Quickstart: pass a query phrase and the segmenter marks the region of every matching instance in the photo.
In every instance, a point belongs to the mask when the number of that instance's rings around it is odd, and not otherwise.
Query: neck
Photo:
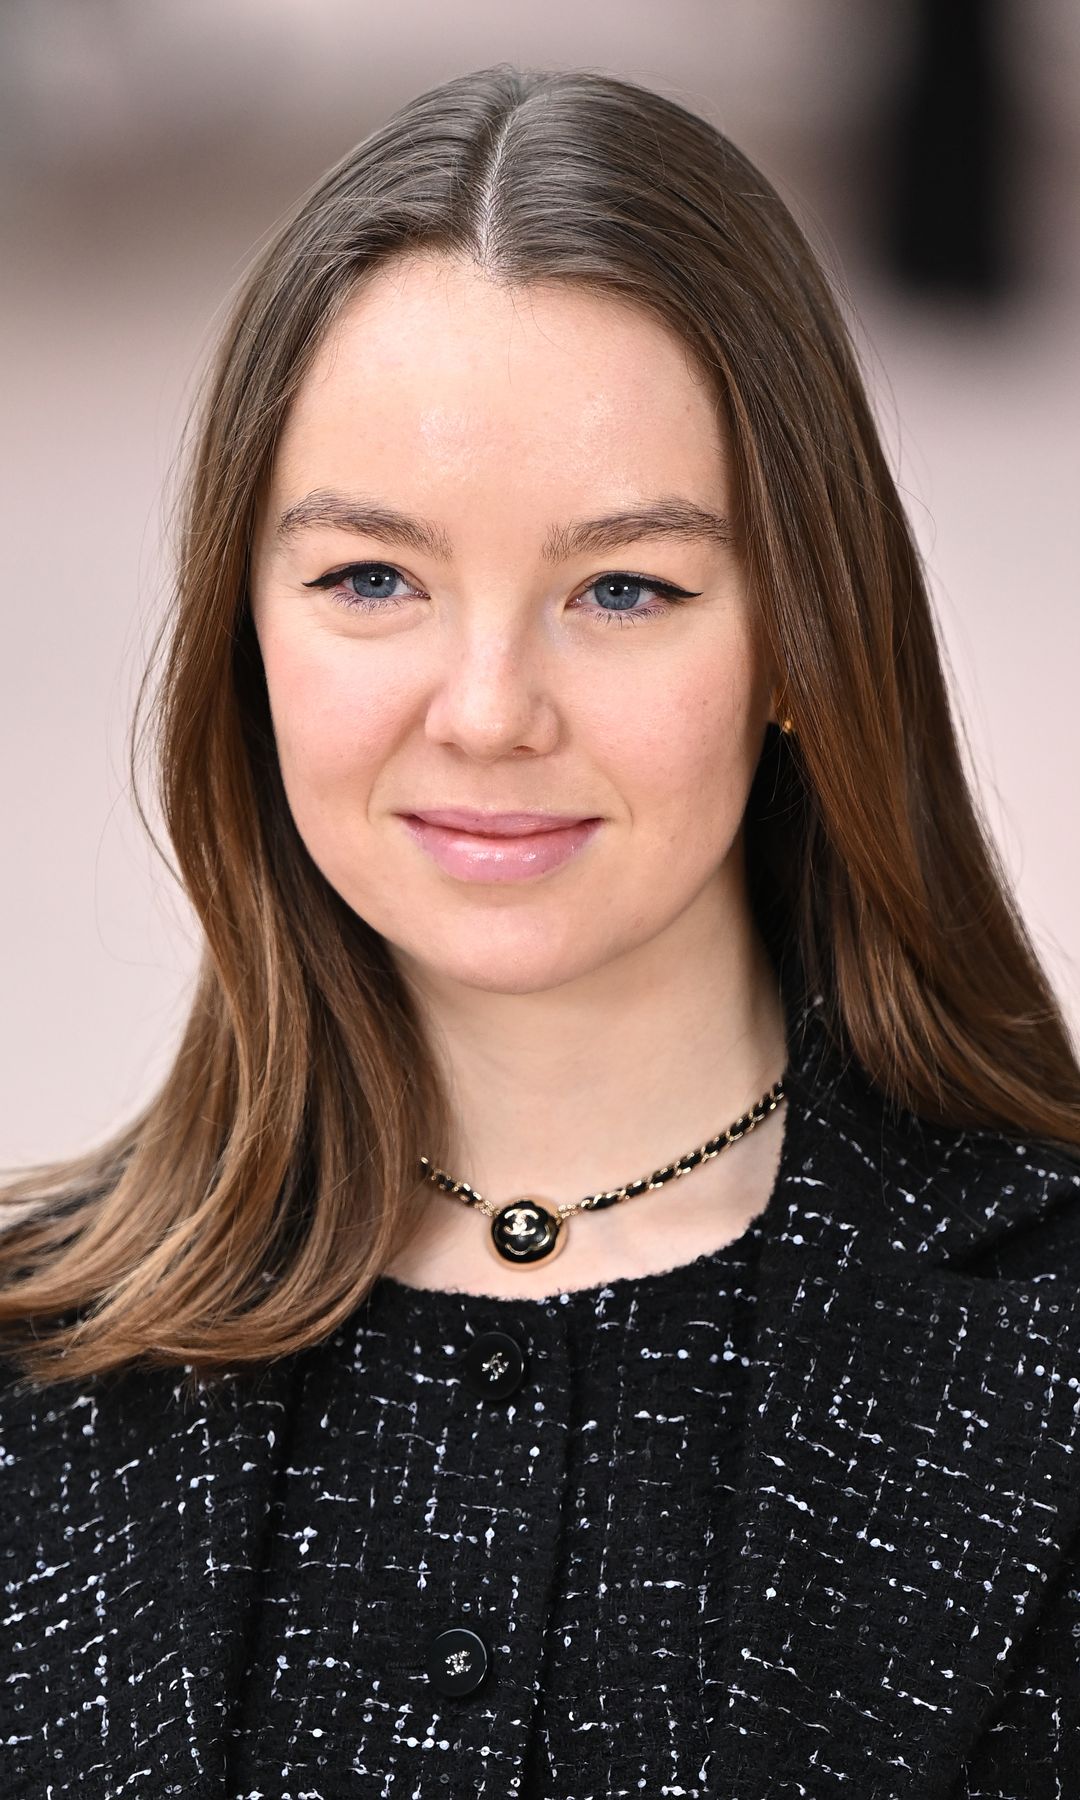
[[[734,918],[693,908],[662,937],[572,983],[530,994],[493,993],[410,973],[450,1095],[454,1129],[445,1171],[497,1202],[527,1191],[565,1202],[639,1177],[709,1140],[752,1106],[785,1070],[787,1052],[779,982],[748,908]]]

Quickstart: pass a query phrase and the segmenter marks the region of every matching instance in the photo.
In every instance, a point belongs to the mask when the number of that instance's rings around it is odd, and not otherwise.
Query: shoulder
[[[1064,1279],[1080,1279],[1080,1147],[999,1127],[942,1123],[891,1102],[856,1063],[832,1064],[832,1079],[823,1085],[811,1140],[816,1174],[841,1197],[858,1201],[863,1222],[884,1235],[890,1248],[969,1272],[1020,1280],[1057,1275]]]
[[[972,1249],[980,1272],[1017,1280],[1057,1279],[1080,1284],[1080,1153],[1039,1139],[1020,1142],[1005,1137],[987,1160],[980,1184],[972,1189],[972,1197],[981,1208],[977,1221],[983,1228]]]
[[[936,1246],[946,1261],[968,1273],[1025,1283],[1042,1278],[1080,1283],[1080,1151],[1043,1139],[1017,1136],[1005,1130],[933,1127],[938,1156],[931,1187]]]

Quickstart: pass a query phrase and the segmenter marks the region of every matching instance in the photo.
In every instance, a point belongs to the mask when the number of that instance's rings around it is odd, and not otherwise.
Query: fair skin
[[[786,1066],[784,1019],[776,978],[748,906],[741,821],[778,684],[757,643],[744,569],[732,541],[636,526],[616,545],[542,553],[552,529],[661,501],[682,501],[731,517],[731,476],[716,406],[702,373],[673,332],[631,304],[552,284],[507,290],[469,265],[421,255],[387,264],[330,329],[285,421],[253,549],[251,598],[286,793],[301,838],[328,882],[384,938],[424,1020],[451,1097],[455,1133],[447,1170],[498,1203],[528,1192],[554,1205],[634,1180],[711,1138],[758,1100]],[[421,1230],[387,1270],[410,1285],[528,1298],[672,1267],[737,1238],[764,1206],[776,1176],[785,1104],[751,1133],[677,1182],[568,1222],[558,1256],[530,1268],[499,1261],[481,1215],[431,1186]],[[600,829],[569,863],[519,883],[466,882],[445,872],[414,842],[399,813],[447,805],[599,816]],[[427,520],[437,541],[401,543],[376,524],[310,523],[280,534],[282,512],[325,489]],[[694,592],[672,607],[646,582],[659,580]],[[382,610],[348,610],[341,600],[375,595]],[[352,565],[329,589],[303,585]]]

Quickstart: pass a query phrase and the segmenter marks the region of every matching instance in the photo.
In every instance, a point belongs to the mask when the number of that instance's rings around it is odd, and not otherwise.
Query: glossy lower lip
[[[595,833],[602,821],[598,819],[585,820],[566,827],[510,837],[485,836],[451,828],[434,825],[410,815],[401,815],[405,827],[443,871],[461,880],[494,883],[516,882],[549,872],[570,860]]]

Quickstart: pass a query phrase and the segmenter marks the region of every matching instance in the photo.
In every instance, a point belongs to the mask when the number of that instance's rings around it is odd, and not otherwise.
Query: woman
[[[211,373],[190,466],[176,597],[156,715],[163,810],[206,946],[187,1029],[164,1087],[126,1131],[88,1157],[9,1182],[2,1259],[5,1633],[0,1658],[6,1794],[405,1796],[1007,1796],[1060,1794],[1077,1750],[1080,1071],[1061,1016],[966,786],[920,564],[834,299],[798,228],[766,180],[711,126],[658,95],[596,73],[523,73],[500,65],[422,94],[307,194],[245,281]]]

